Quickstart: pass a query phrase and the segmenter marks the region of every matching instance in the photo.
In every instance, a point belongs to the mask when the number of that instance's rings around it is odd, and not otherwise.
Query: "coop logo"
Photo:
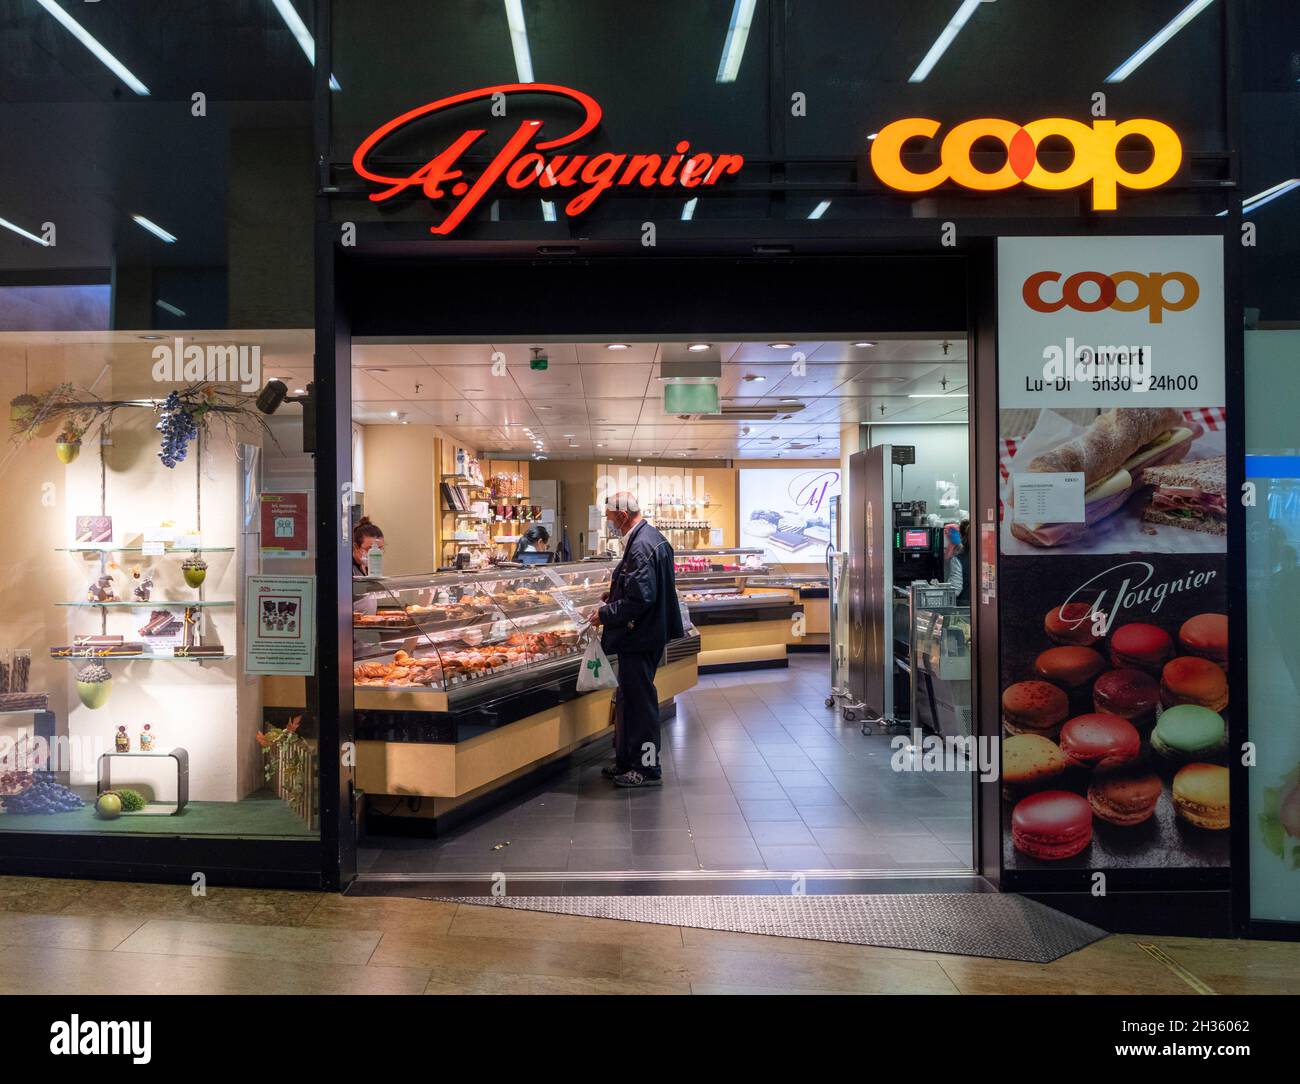
[[[575,190],[563,209],[570,217],[584,213],[610,188],[656,189],[712,187],[723,177],[738,172],[745,161],[739,154],[692,153],[688,140],[677,141],[673,153],[542,154],[584,139],[600,125],[602,107],[589,95],[564,86],[538,83],[513,83],[481,88],[423,104],[383,124],[361,142],[351,160],[357,175],[382,187],[368,198],[379,203],[417,186],[429,200],[453,200],[449,212],[429,230],[437,235],[450,235],[493,188],[502,185],[519,192],[535,185],[545,200],[550,189]],[[415,121],[440,114],[470,102],[489,102],[492,117],[506,117],[512,107],[507,99],[517,95],[549,96],[570,102],[581,109],[582,121],[563,134],[539,140],[544,121],[524,116],[478,176],[468,177],[462,159],[486,133],[486,128],[470,127],[453,139],[438,155],[406,176],[376,172],[366,161],[383,142]]]
[[[1040,313],[1053,313],[1067,307],[1080,312],[1090,313],[1110,309],[1121,312],[1146,312],[1148,323],[1162,324],[1165,312],[1183,312],[1195,305],[1200,295],[1199,283],[1195,277],[1185,272],[1144,273],[1129,271],[1109,273],[1082,271],[1063,277],[1061,272],[1045,270],[1030,275],[1023,284],[1022,297],[1028,308]]]
[[[261,345],[208,344],[204,345],[192,343],[186,347],[182,338],[176,338],[172,344],[159,344],[150,352],[153,359],[152,377],[156,382],[168,384],[214,383],[236,383],[245,392],[257,392],[262,386]]]
[[[973,119],[953,127],[940,142],[940,166],[927,172],[916,172],[903,166],[902,153],[909,140],[935,138],[942,123],[928,118],[906,118],[885,126],[871,144],[870,157],[873,170],[884,184],[901,192],[926,192],[947,181],[972,190],[987,192],[1004,190],[1021,183],[1043,190],[1067,190],[1091,183],[1093,210],[1115,210],[1119,186],[1135,190],[1152,189],[1172,179],[1182,162],[1182,148],[1177,134],[1168,126],[1152,119],[1094,120],[1091,125],[1065,118],[1046,118],[1023,124],[996,118]],[[1136,172],[1125,169],[1118,160],[1119,143],[1132,136],[1147,142],[1153,156],[1146,168]],[[1006,150],[1006,162],[993,173],[981,171],[971,160],[972,150],[980,139],[998,140]],[[1051,136],[1066,140],[1073,154],[1070,164],[1062,170],[1047,170],[1038,160],[1039,145]]]

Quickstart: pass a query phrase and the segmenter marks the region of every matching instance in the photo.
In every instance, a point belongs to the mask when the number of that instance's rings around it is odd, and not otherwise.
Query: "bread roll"
[[[1098,416],[1084,432],[1054,449],[1033,458],[1028,465],[1027,472],[1084,472],[1086,488],[1112,475],[1139,449],[1180,424],[1183,415],[1176,408],[1114,408]]]

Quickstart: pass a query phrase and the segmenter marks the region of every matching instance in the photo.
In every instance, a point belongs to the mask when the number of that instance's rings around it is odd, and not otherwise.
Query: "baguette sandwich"
[[[1085,522],[1036,524],[1016,521],[1013,508],[1011,531],[1015,538],[1038,547],[1060,546],[1084,536],[1094,525],[1120,509],[1143,485],[1143,473],[1152,467],[1181,462],[1201,429],[1185,425],[1181,412],[1173,408],[1114,408],[1098,416],[1082,433],[1051,450],[1034,457],[1023,470],[1029,473],[1083,473],[1085,477]]]
[[[1218,535],[1226,535],[1226,457],[1220,456],[1191,462],[1151,468],[1144,472],[1143,483],[1153,486],[1150,504],[1142,515],[1147,522]]]

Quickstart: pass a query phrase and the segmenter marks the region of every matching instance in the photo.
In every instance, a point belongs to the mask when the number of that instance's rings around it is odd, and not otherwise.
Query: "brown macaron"
[[[1032,680],[1016,683],[1007,687],[1002,694],[1003,722],[1004,728],[1009,734],[1037,734],[1047,736],[1054,735],[1070,713],[1068,699],[1060,688],[1048,682]]]
[[[1067,689],[1076,689],[1086,685],[1107,668],[1105,660],[1098,652],[1090,648],[1078,646],[1060,646],[1043,651],[1035,660],[1035,670],[1040,678]]]
[[[1101,638],[1093,633],[1092,618],[1092,607],[1086,603],[1072,602],[1055,607],[1046,614],[1044,620],[1044,629],[1049,639],[1055,644],[1063,646],[1077,646],[1090,647]]]
[[[1183,704],[1192,704],[1204,707],[1216,712],[1222,712],[1230,700],[1225,672],[1216,664],[1198,656],[1179,656],[1168,662],[1163,668],[1160,687],[1162,703],[1167,707]]]
[[[1133,772],[1096,777],[1089,787],[1087,796],[1094,815],[1106,823],[1121,826],[1132,826],[1145,822],[1153,816],[1162,790],[1160,778],[1155,773]]]

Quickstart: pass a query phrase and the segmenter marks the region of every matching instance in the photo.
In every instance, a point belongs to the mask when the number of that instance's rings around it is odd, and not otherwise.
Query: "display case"
[[[762,549],[710,548],[675,552],[677,589],[701,635],[700,666],[702,672],[788,665],[787,648],[801,643],[805,635],[804,611],[797,589],[785,585],[789,575],[778,565],[764,563]],[[769,586],[769,580],[776,576],[781,586]]]
[[[354,680],[357,709],[446,712],[565,676],[576,677],[585,613],[600,605],[603,594],[608,591],[613,561],[535,567],[354,580]]]
[[[941,735],[967,737],[971,735],[971,616],[969,606],[955,605],[955,588],[949,586],[913,585],[911,610],[910,695],[913,723]]]

